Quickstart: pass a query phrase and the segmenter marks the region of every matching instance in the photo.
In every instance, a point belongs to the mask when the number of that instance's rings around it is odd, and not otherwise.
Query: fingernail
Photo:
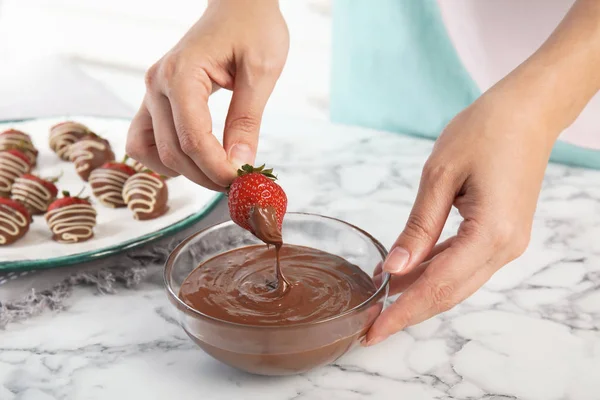
[[[392,273],[399,273],[405,268],[408,263],[410,256],[409,252],[405,249],[401,247],[395,247],[389,254],[385,261],[383,266],[383,270]]]
[[[238,167],[247,164],[253,165],[254,161],[254,155],[249,145],[245,144],[236,144],[229,150],[229,159],[234,165]]]

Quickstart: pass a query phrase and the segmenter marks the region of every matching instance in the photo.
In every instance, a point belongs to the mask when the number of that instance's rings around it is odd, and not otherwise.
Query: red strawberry
[[[250,223],[250,218],[251,214],[256,207],[265,208],[274,208],[279,230],[281,230],[284,216],[287,206],[287,198],[285,193],[281,187],[275,182],[276,178],[273,174],[271,169],[264,169],[264,165],[256,168],[246,164],[238,171],[238,176],[231,184],[228,191],[228,203],[230,215],[232,220],[241,227],[255,234]]]
[[[50,178],[52,179],[44,179],[34,175],[30,174],[25,174],[20,177],[24,179],[30,180],[38,183],[42,185],[49,190],[52,196],[52,197],[56,197],[58,193],[58,189],[57,188],[54,184],[58,179]]]
[[[0,204],[7,206],[19,212],[24,216],[30,221],[32,220],[31,216],[27,209],[21,204],[11,199],[7,198],[0,197]]]
[[[144,169],[141,171],[137,173],[141,173],[148,174],[150,175],[160,179],[163,181],[166,181],[167,179],[168,178],[163,175],[161,175],[149,169]]]
[[[14,148],[13,149],[5,150],[5,152],[9,153],[19,158],[24,161],[30,166],[31,166],[30,160],[29,159],[26,155],[25,153],[18,149]]]
[[[147,171],[141,171],[144,173],[150,174],[150,175],[160,179],[164,181],[166,180],[166,177],[157,173],[153,172],[149,170],[145,170]]]
[[[136,172],[133,168],[126,164],[122,162],[112,161],[110,161],[105,163],[99,168],[102,168],[116,170],[123,172],[130,176],[134,175]]]
[[[47,211],[49,212],[53,210],[76,204],[86,204],[91,205],[90,201],[86,198],[82,198],[77,196],[71,197],[69,192],[63,191],[63,197],[52,202],[49,206]]]

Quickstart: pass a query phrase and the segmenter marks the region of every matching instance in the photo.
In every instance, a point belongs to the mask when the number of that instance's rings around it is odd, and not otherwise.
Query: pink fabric
[[[574,2],[573,0],[437,0],[450,37],[463,63],[483,92],[515,68],[535,51],[545,40],[559,23]],[[578,145],[600,149],[600,94],[595,96],[572,126],[562,134],[561,139]]]

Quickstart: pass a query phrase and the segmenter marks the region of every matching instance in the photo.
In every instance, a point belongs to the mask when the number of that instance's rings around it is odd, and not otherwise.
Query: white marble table
[[[536,218],[530,248],[521,258],[499,271],[485,287],[455,309],[407,330],[374,347],[354,351],[331,365],[297,377],[269,378],[248,375],[224,366],[197,349],[178,326],[172,309],[163,291],[159,265],[149,265],[149,278],[135,290],[122,290],[112,295],[102,295],[85,288],[77,289],[64,309],[10,325],[0,333],[0,399],[205,399],[476,399],[585,400],[600,399],[600,173],[553,165],[549,167]],[[431,142],[395,135],[300,121],[266,122],[260,158],[276,167],[289,199],[289,209],[327,214],[361,226],[389,246],[399,232],[407,216],[415,195],[421,167],[431,149]],[[449,235],[458,225],[459,217],[452,213],[445,235]],[[128,260],[143,265],[145,260]]]

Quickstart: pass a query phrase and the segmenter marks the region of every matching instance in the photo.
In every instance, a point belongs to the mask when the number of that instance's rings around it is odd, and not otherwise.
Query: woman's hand
[[[232,0],[212,0],[202,17],[187,33],[176,46],[148,70],[146,77],[147,94],[130,127],[126,150],[127,154],[157,172],[169,176],[183,175],[196,183],[215,190],[223,190],[236,175],[236,169],[243,164],[253,164],[256,152],[262,112],[286,61],[289,44],[288,30],[279,9],[277,0],[245,1]],[[226,121],[222,147],[212,132],[212,124],[208,106],[208,96],[220,87],[234,91]]]
[[[383,312],[368,332],[363,344],[374,345],[394,333],[449,309],[475,292],[500,268],[520,255],[527,248],[534,213],[545,169],[554,143],[562,130],[569,126],[600,88],[600,2],[593,0],[577,0],[562,22],[538,51],[451,121],[437,142],[424,168],[417,198],[405,228],[397,240],[382,268],[392,274],[391,293],[403,292],[396,302]],[[436,245],[450,210],[454,204],[464,219],[456,235]]]
[[[543,127],[519,116],[518,104],[511,99],[488,93],[452,120],[436,143],[433,151],[424,168],[417,198],[404,230],[395,243],[383,266],[384,270],[392,274],[391,293],[403,292],[396,302],[386,309],[371,328],[364,343],[368,345],[376,344],[396,332],[451,308],[472,294],[500,268],[523,253],[528,244],[534,212],[553,141],[549,138]],[[456,235],[436,245],[453,204],[464,219]]]

